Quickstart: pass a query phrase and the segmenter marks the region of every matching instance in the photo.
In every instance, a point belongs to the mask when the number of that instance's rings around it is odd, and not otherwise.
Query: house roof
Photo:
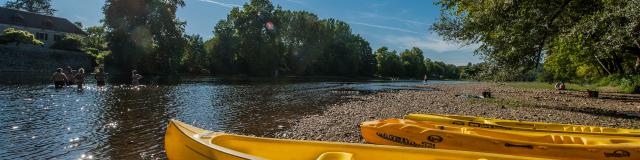
[[[0,24],[4,24],[20,26],[36,28],[51,30],[62,32],[72,33],[84,35],[88,35],[81,28],[72,23],[68,20],[64,18],[57,17],[45,15],[29,12],[13,9],[2,7],[0,7]]]

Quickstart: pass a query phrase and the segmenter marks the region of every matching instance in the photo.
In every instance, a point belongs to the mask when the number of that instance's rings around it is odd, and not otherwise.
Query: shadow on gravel
[[[536,106],[541,108],[557,110],[575,112],[593,115],[598,116],[604,116],[616,118],[630,119],[635,120],[640,120],[640,113],[636,112],[624,111],[619,111],[609,110],[591,107],[572,107],[550,106],[546,106],[536,105]]]

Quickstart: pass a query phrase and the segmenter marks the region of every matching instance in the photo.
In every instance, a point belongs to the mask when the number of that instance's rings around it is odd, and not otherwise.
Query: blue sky
[[[369,41],[374,49],[384,46],[397,50],[403,50],[416,46],[424,50],[425,57],[450,63],[460,65],[470,62],[476,63],[481,61],[478,56],[473,55],[474,46],[462,47],[454,43],[444,41],[429,30],[429,26],[437,19],[440,10],[434,5],[432,0],[307,0],[272,0],[273,5],[279,5],[288,10],[305,10],[315,13],[321,18],[335,18],[346,22],[350,24],[354,33],[359,34]],[[187,22],[186,30],[188,34],[199,34],[206,38],[213,37],[212,29],[218,21],[226,17],[231,8],[243,4],[250,0],[185,0],[187,6],[178,10],[178,16],[181,20]],[[57,11],[56,16],[63,17],[73,21],[80,21],[86,26],[98,25],[103,17],[101,8],[104,4],[104,0],[52,0],[53,6]],[[4,5],[8,0],[0,0],[0,4]]]

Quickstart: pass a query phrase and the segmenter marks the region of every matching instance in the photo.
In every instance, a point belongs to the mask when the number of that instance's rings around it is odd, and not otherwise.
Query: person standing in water
[[[72,72],[72,68],[71,67],[67,65],[63,70],[63,74],[66,74],[64,75],[69,76],[68,78],[72,77],[73,76]],[[65,81],[66,85],[72,85],[72,79],[68,79],[66,80]]]
[[[106,74],[103,70],[105,69],[101,69],[99,68],[95,74],[94,77],[95,78],[97,82],[97,86],[100,87],[101,87],[105,86],[106,78]]]
[[[139,80],[143,78],[144,77],[139,74],[137,74],[137,70],[133,70],[132,73],[132,85],[135,86],[136,86],[140,85]]]
[[[428,77],[425,73],[423,80],[423,83],[427,84],[425,83],[428,81]]]
[[[67,76],[63,73],[63,69],[62,68],[58,68],[57,67],[56,72],[54,72],[51,78],[51,79],[54,83],[55,88],[58,89],[63,88],[65,84],[68,80]]]
[[[78,90],[82,90],[83,88],[84,83],[85,79],[85,70],[82,68],[80,68],[74,78],[78,88]]]

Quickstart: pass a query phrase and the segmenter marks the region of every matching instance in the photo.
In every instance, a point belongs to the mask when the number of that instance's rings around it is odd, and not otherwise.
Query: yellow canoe
[[[633,137],[617,137],[582,135],[571,135],[552,133],[514,131],[504,130],[492,130],[454,126],[446,126],[433,123],[399,119],[382,120],[365,122],[361,124],[361,133],[363,137],[367,142],[377,144],[407,146],[427,148],[458,150],[505,154],[521,156],[526,156],[559,159],[597,159],[636,160],[640,160],[640,139]]]
[[[252,159],[303,160],[307,159],[312,160],[380,160],[385,159],[420,160],[452,160],[457,159],[480,160],[489,160],[493,159],[508,160],[515,160],[536,159],[528,157],[458,151],[422,149],[409,147],[387,146],[364,144],[337,143],[313,141],[287,140],[267,138],[262,138],[216,133],[194,127],[176,120],[171,120],[167,129],[165,137],[165,146],[167,157],[173,160],[181,159],[192,160],[219,159],[223,160]]]
[[[537,122],[520,121],[499,119],[494,119],[468,116],[450,115],[417,114],[410,114],[403,117],[406,119],[421,121],[427,121],[471,127],[476,127],[490,129],[524,130],[525,131],[552,132],[564,133],[583,134],[605,135],[618,136],[629,136],[640,137],[640,130],[626,129],[611,128],[592,126],[547,123]]]

